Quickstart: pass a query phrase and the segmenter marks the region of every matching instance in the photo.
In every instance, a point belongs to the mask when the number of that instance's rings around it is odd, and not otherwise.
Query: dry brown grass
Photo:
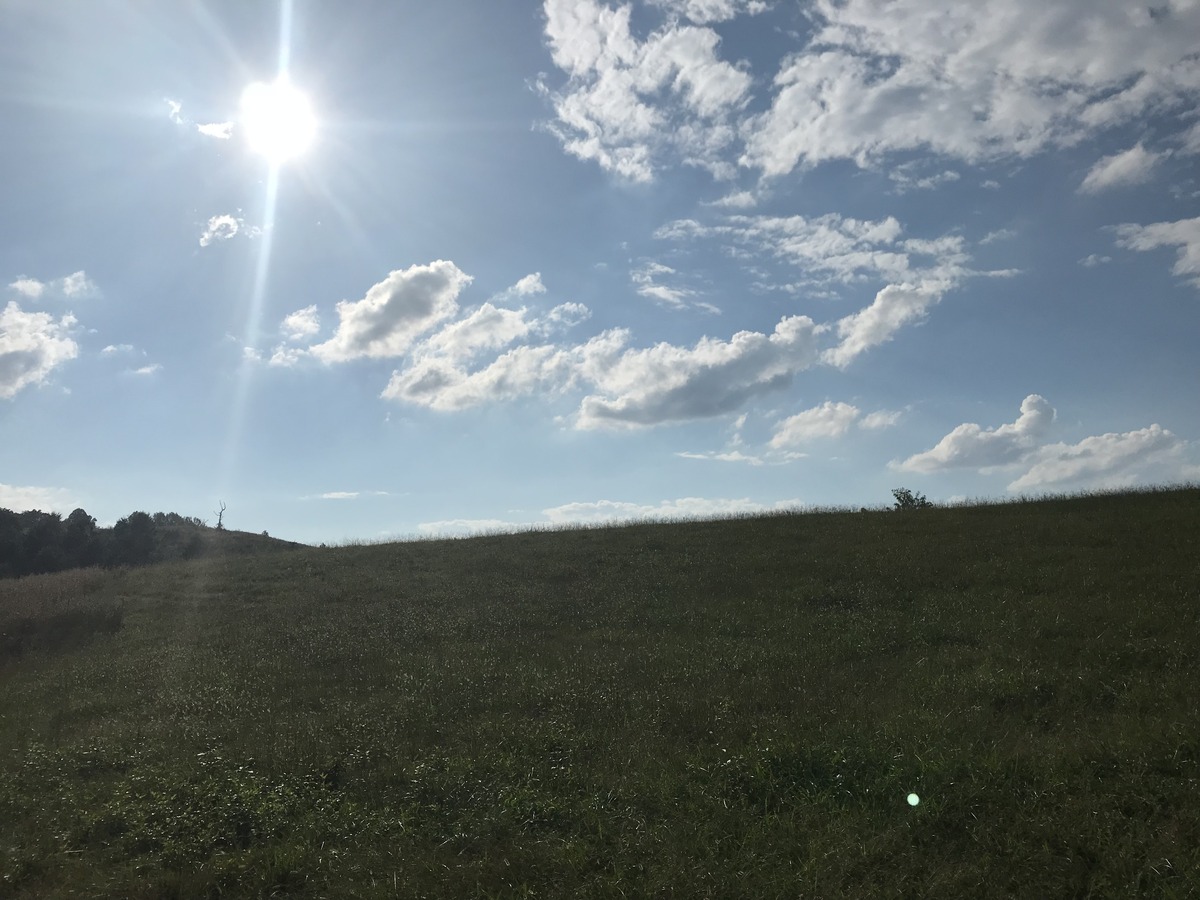
[[[56,650],[80,643],[95,633],[117,631],[123,621],[123,604],[114,589],[124,573],[92,568],[0,580],[0,664],[19,656],[31,649]]]

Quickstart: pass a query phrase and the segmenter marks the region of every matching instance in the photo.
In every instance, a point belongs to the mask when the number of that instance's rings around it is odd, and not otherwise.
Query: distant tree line
[[[116,522],[112,528],[98,528],[95,519],[82,508],[75,509],[64,519],[60,514],[32,510],[18,513],[0,507],[0,578],[54,572],[77,567],[139,565],[168,560],[193,558],[203,553],[207,526],[203,520],[174,513],[156,513],[134,512]]]

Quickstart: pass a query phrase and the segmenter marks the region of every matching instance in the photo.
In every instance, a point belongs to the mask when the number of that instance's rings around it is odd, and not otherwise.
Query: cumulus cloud
[[[1169,431],[1155,423],[1146,428],[1122,433],[1110,433],[1088,437],[1075,444],[1055,443],[1040,448],[1030,469],[1008,486],[1009,491],[1021,491],[1055,488],[1082,482],[1095,486],[1116,487],[1135,483],[1142,477],[1159,475],[1168,479],[1177,478],[1188,467],[1184,459],[1186,444]]]
[[[894,425],[902,415],[899,411],[880,410],[864,415],[856,406],[843,402],[826,401],[820,405],[784,419],[776,425],[774,433],[768,444],[772,450],[791,450],[816,440],[842,437],[853,428],[880,430]]]
[[[77,506],[69,493],[66,489],[31,486],[19,486],[0,483],[0,508],[8,509],[17,512],[36,510],[47,512],[66,512]]]
[[[1054,408],[1040,395],[1031,394],[1022,401],[1019,417],[1012,423],[1004,424],[992,429],[986,429],[975,423],[963,423],[944,436],[932,449],[911,456],[894,467],[904,471],[928,473],[955,468],[974,468],[985,469],[1021,462],[1046,434],[1056,415]]]
[[[361,301],[339,301],[336,308],[339,320],[335,334],[330,340],[310,348],[314,355],[327,362],[341,362],[358,358],[385,358],[403,355],[418,337],[439,323],[452,317],[458,310],[457,297],[472,279],[450,261],[438,260],[426,265],[415,265],[403,270],[394,270],[382,281],[372,286]]]
[[[1144,183],[1150,179],[1163,154],[1148,152],[1140,142],[1130,149],[1098,160],[1089,171],[1078,188],[1078,193],[1095,194],[1113,187],[1135,185]]]
[[[93,296],[97,291],[95,283],[89,279],[84,271],[80,270],[62,279],[62,291],[68,297],[76,298]]]
[[[632,427],[703,418],[734,411],[750,398],[787,386],[795,374],[811,366],[817,359],[815,325],[807,315],[782,318],[771,335],[743,330],[727,341],[704,338],[689,348],[664,343],[642,350],[628,350],[590,377],[597,390],[582,401],[577,424],[579,428]]]
[[[780,60],[753,106],[751,73],[721,57],[721,39],[710,26],[768,8],[755,0],[649,0],[661,21],[630,4],[579,0],[545,0],[545,36],[565,83],[555,85],[545,76],[537,84],[556,116],[547,126],[568,153],[632,180],[645,181],[670,163],[698,166],[725,180],[742,165],[774,178],[830,160],[850,160],[862,167],[881,165],[889,156],[920,151],[970,164],[1074,146],[1104,131],[1157,113],[1168,127],[1195,107],[1200,89],[1200,7],[1192,0],[1167,0],[1154,6],[1109,0],[1064,0],[1051,6],[1037,0],[968,5],[951,0],[815,0],[803,8],[811,27]],[[1136,148],[1106,173],[1098,171],[1085,190],[1146,177],[1155,153]],[[931,171],[893,169],[898,191],[931,188],[959,177],[955,169],[939,166]],[[1187,148],[1200,146],[1196,128],[1171,139]]]
[[[773,449],[780,449],[799,446],[820,438],[834,438],[846,434],[860,417],[860,412],[855,406],[842,402],[831,402],[827,401],[818,406],[789,417],[778,424],[769,444]]]
[[[10,399],[25,387],[43,382],[56,367],[78,355],[78,346],[69,335],[77,320],[69,315],[57,319],[46,313],[25,312],[15,301],[10,301],[0,315],[0,398]]]
[[[162,370],[162,365],[157,363],[148,365],[135,369],[131,370],[131,374],[138,376],[151,376]]]
[[[718,57],[719,35],[709,28],[669,21],[641,41],[632,33],[630,5],[613,7],[595,0],[545,0],[546,34],[555,65],[568,77],[565,85],[554,90],[542,78],[537,86],[553,107],[556,119],[545,127],[561,141],[566,152],[634,181],[651,180],[660,156],[669,151],[687,164],[704,167],[719,177],[731,177],[734,167],[721,156],[736,136],[732,115],[747,102],[752,76]],[[692,11],[696,16],[719,15],[721,7],[734,11],[743,4],[694,2],[685,4],[671,3],[679,11]]]
[[[110,344],[105,346],[101,351],[101,355],[108,356],[118,354],[129,354],[134,352],[135,348],[130,344],[120,344],[114,345]]]
[[[47,288],[46,284],[36,279],[25,276],[21,276],[11,283],[9,287],[25,297],[29,299],[37,299],[41,297]]]
[[[84,299],[98,295],[98,288],[82,269],[66,276],[48,281],[44,281],[23,275],[9,284],[10,288],[29,300],[37,300],[51,292],[73,299]]]
[[[534,272],[523,277],[513,286],[512,291],[516,296],[527,296],[546,293],[546,289],[542,281],[540,272]]]
[[[1167,113],[1185,110],[1195,101],[1200,63],[1193,52],[1200,40],[1200,8],[1191,0],[1170,0],[1153,8],[1107,0],[1070,0],[1050,5],[1034,0],[977,5],[943,0],[819,0],[813,6],[815,29],[806,47],[783,62],[774,80],[771,107],[744,123],[746,148],[741,161],[773,177],[830,159],[847,159],[868,167],[892,152],[924,150],[970,162],[1009,156],[1029,156],[1049,148],[1073,145],[1102,129],[1138,119],[1149,109]]]
[[[280,330],[288,340],[296,341],[315,336],[320,330],[319,315],[315,304],[288,314],[281,322]]]
[[[794,374],[810,366],[817,358],[813,323],[808,317],[798,316],[783,319],[771,334],[742,331],[727,341],[705,337],[690,348],[663,343],[646,349],[628,348],[629,332],[623,329],[608,330],[579,345],[525,344],[510,349],[485,366],[472,371],[448,353],[418,353],[411,366],[395,371],[382,397],[440,410],[458,410],[538,393],[557,396],[574,389],[590,391],[581,402],[575,422],[577,428],[634,427],[703,418],[733,411],[749,398],[787,385]]]
[[[1116,226],[1117,246],[1138,251],[1148,251],[1164,247],[1173,247],[1178,249],[1177,260],[1171,271],[1176,275],[1187,280],[1200,289],[1200,217],[1169,222],[1160,222],[1147,225],[1123,224]]]
[[[444,411],[461,410],[489,403],[511,400],[537,392],[549,395],[562,394],[586,381],[589,373],[595,373],[613,360],[628,337],[625,331],[614,330],[605,332],[578,346],[522,345],[509,350],[487,365],[474,371],[469,371],[450,357],[432,355],[419,357],[408,369],[395,371],[381,397]]]
[[[1079,264],[1087,268],[1091,268],[1111,262],[1112,258],[1106,255],[1101,255],[1093,253],[1079,260]]]
[[[838,321],[835,326],[840,343],[824,352],[822,359],[838,367],[845,367],[866,350],[890,340],[902,326],[924,318],[929,308],[939,302],[945,290],[945,286],[934,283],[925,285],[889,285],[878,292],[874,300],[869,306]]]

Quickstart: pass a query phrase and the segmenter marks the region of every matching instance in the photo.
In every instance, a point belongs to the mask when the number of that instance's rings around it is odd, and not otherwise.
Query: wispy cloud
[[[205,136],[222,140],[229,140],[232,136],[234,126],[234,122],[222,122],[218,123],[197,124],[196,128],[199,133]]]
[[[1150,180],[1163,154],[1148,152],[1140,142],[1130,149],[1098,160],[1089,171],[1079,186],[1078,191],[1084,194],[1095,194],[1114,187],[1138,185]]]
[[[1171,271],[1176,275],[1187,280],[1200,289],[1200,217],[1169,222],[1160,222],[1147,225],[1123,224],[1116,226],[1117,246],[1138,251],[1149,251],[1165,247],[1177,248],[1177,260]]]
[[[61,488],[0,484],[0,508],[8,509],[17,512],[36,510],[47,512],[67,512],[76,505],[69,491]]]

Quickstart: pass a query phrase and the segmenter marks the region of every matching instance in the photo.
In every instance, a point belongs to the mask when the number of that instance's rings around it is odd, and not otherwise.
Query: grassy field
[[[642,897],[1200,897],[1200,489],[1178,490],[912,512],[827,513],[280,552],[115,572],[76,572],[0,584],[0,897]]]

